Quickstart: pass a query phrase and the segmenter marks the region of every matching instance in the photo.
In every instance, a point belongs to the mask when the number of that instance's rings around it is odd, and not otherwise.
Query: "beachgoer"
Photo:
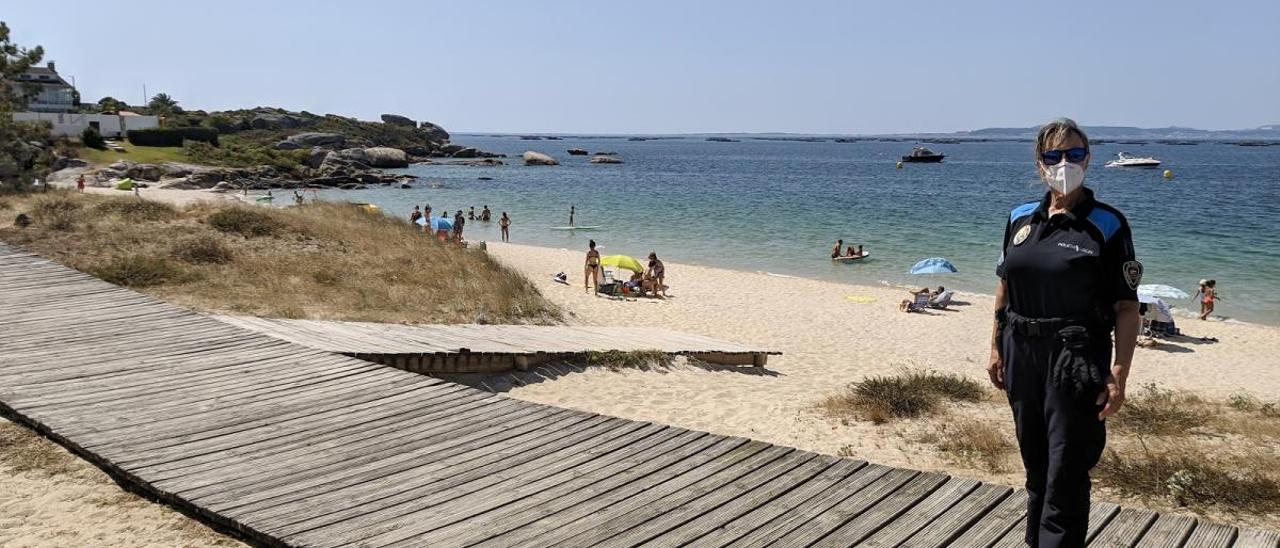
[[[296,205],[300,205],[304,204],[305,199],[303,194],[299,190],[294,190],[294,202]]]
[[[576,209],[572,204],[569,215],[569,226],[575,226],[575,215]]]
[[[841,250],[843,246],[843,239],[838,239],[836,243],[831,252],[831,258],[834,259],[840,257]]]
[[[422,217],[422,213],[419,206],[415,205],[410,215],[410,222],[415,224]]]
[[[84,193],[85,186],[86,186],[85,182],[85,178],[83,174],[82,174],[77,177],[76,184],[77,192]]]
[[[589,240],[589,246],[584,265],[584,286],[587,292],[591,292],[593,289],[598,291],[600,279],[600,254],[596,249],[597,245],[594,240]]]
[[[504,242],[509,242],[509,228],[511,221],[506,212],[504,210],[501,215],[499,222],[501,234],[501,240]]]
[[[463,240],[463,230],[466,219],[463,214],[462,210],[458,210],[453,220],[453,238],[455,242],[461,243]]]
[[[449,237],[448,231],[443,223],[439,223],[436,234],[439,242],[444,243],[448,241]],[[445,210],[440,218],[442,220],[449,220],[449,212]],[[429,225],[430,221],[428,221]]]
[[[476,218],[474,207],[475,206],[470,206],[470,207],[467,218],[470,220],[475,220]]]
[[[484,204],[481,214],[481,220],[485,222],[491,221],[491,212],[488,206]]]
[[[1214,310],[1214,301],[1221,300],[1216,291],[1216,280],[1208,279],[1210,280],[1201,280],[1200,286],[1200,290],[1198,294],[1201,305],[1201,312],[1198,319],[1205,320]]]
[[[431,217],[432,209],[430,205],[426,204],[423,209],[423,216],[427,221],[429,225],[430,221]],[[428,225],[428,230],[430,229]]]
[[[1120,210],[1096,200],[1091,190],[1082,186],[1090,158],[1088,138],[1073,121],[1060,118],[1043,126],[1036,137],[1035,163],[1047,191],[1041,200],[1015,207],[1007,218],[1001,258],[998,263],[992,348],[987,370],[992,385],[1005,390],[1010,403],[1026,477],[1027,502],[1025,540],[1032,547],[1084,547],[1090,515],[1090,471],[1098,462],[1105,444],[1105,420],[1122,407],[1139,324],[1137,294],[1143,268],[1135,258],[1129,225]],[[1116,346],[1112,354],[1112,329]]]
[[[855,250],[855,248],[851,245],[847,247],[846,256],[852,257],[856,257],[861,255],[860,248],[862,246],[859,246],[859,250]]]
[[[665,278],[665,267],[663,262],[659,260],[655,252],[651,252],[648,256],[648,276],[650,280],[652,290],[655,297],[665,297],[665,288],[664,284]]]

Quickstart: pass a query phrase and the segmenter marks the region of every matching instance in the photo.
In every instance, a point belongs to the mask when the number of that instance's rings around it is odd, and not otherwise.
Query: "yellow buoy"
[[[903,162],[900,161],[896,163],[896,168],[898,169],[902,169],[903,167]]]
[[[1173,177],[1173,173],[1171,170],[1167,169],[1163,171],[1163,178],[1166,179],[1172,179]]]

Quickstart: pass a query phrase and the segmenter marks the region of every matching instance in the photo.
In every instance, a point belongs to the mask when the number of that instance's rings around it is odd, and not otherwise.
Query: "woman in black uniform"
[[[1092,191],[1082,185],[1090,158],[1088,138],[1071,119],[1058,119],[1043,126],[1037,135],[1035,153],[1038,173],[1048,189],[1042,199],[1012,209],[1006,225],[1002,257],[997,267],[996,318],[988,374],[993,385],[1006,391],[1014,417],[1028,493],[1026,542],[1037,547],[1083,547],[1086,539],[1089,509],[1090,469],[1098,463],[1105,441],[1105,419],[1122,407],[1138,323],[1137,289],[1143,268],[1135,259],[1129,225],[1119,210],[1095,200]],[[1112,357],[1112,331],[1116,343]]]

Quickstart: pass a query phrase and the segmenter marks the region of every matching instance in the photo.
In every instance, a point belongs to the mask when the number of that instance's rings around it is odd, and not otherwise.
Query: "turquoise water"
[[[590,237],[605,246],[605,253],[644,254],[653,249],[670,261],[864,284],[941,284],[990,294],[1004,225],[1009,209],[1043,194],[1033,171],[1030,143],[970,143],[929,146],[948,155],[943,164],[910,164],[895,170],[896,159],[911,149],[912,143],[818,143],[745,140],[737,143],[707,142],[697,137],[637,142],[608,138],[523,141],[514,137],[456,136],[455,141],[511,155],[506,166],[484,167],[421,165],[404,170],[444,187],[324,192],[323,198],[375,202],[389,213],[406,216],[414,204],[430,203],[435,210],[490,206],[496,215],[505,210],[513,217],[512,242],[584,250]],[[1204,143],[1195,146],[1097,144],[1086,182],[1100,198],[1123,210],[1132,224],[1137,252],[1146,269],[1144,283],[1166,283],[1194,293],[1198,278],[1217,278],[1223,299],[1217,312],[1246,322],[1280,323],[1280,149]],[[1176,174],[1172,182],[1161,179],[1161,171],[1104,168],[1102,164],[1121,150],[1158,157]],[[949,258],[961,272],[947,277],[914,277],[905,272],[918,259],[937,256]],[[873,255],[860,263],[832,264],[827,254],[837,238],[864,245]],[[568,156],[567,148],[617,151],[625,165],[592,165],[585,156]],[[520,166],[519,154],[527,149],[550,153],[563,163],[554,167]],[[466,233],[469,240],[499,240],[497,223],[471,222]],[[578,225],[603,225],[600,230],[571,232],[549,230],[566,224],[570,204],[576,205]],[[1192,307],[1191,301],[1173,301],[1174,306]],[[669,272],[674,286],[679,272]]]

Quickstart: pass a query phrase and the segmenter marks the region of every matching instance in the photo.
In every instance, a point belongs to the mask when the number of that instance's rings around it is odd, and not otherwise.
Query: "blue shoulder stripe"
[[[1019,206],[1013,209],[1010,214],[1010,223],[1011,223],[1022,217],[1029,215],[1036,210],[1040,202],[1036,201],[1034,202],[1030,202]]]
[[[1121,227],[1121,222],[1118,216],[1114,213],[1106,209],[1098,207],[1094,207],[1089,214],[1088,218],[1099,230],[1102,234],[1104,239],[1104,243],[1109,240]]]

